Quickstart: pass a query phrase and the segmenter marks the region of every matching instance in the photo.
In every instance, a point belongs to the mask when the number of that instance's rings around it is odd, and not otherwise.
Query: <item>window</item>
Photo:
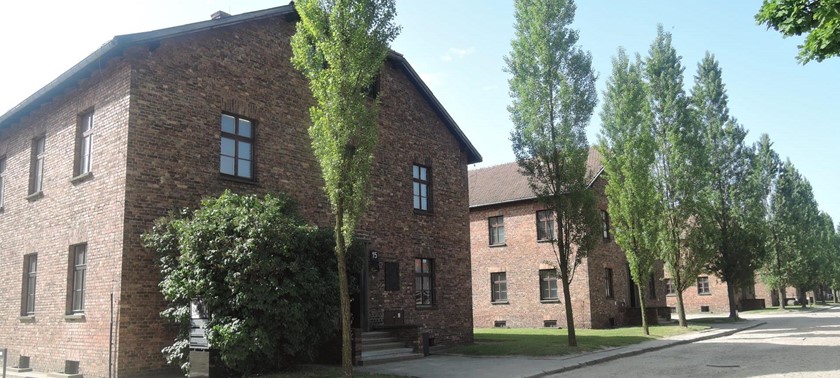
[[[27,316],[34,315],[35,307],[36,282],[37,270],[37,254],[33,254],[24,255],[23,287],[22,315]]]
[[[506,328],[506,321],[504,320],[497,320],[495,321],[494,322],[494,327],[497,328]]]
[[[601,216],[603,233],[603,239],[606,240],[610,239],[610,227],[609,216],[607,212],[608,211],[601,210],[600,212]]]
[[[3,155],[0,159],[0,210],[4,204],[4,197],[6,170],[6,159]]]
[[[507,302],[507,297],[506,272],[499,272],[497,273],[491,273],[491,302],[498,303],[502,303]]]
[[[547,328],[556,328],[557,326],[557,320],[544,320],[544,327]]]
[[[653,273],[651,273],[648,286],[649,284],[648,291],[650,300],[651,299],[656,299],[656,281],[655,277]]]
[[[69,309],[68,313],[74,314],[83,313],[84,311],[86,271],[87,253],[86,254],[87,244],[79,244],[71,247],[70,260],[70,276],[68,281],[69,291]]]
[[[697,282],[697,290],[698,294],[710,294],[709,280],[708,277],[698,277]]]
[[[252,121],[232,115],[222,114],[221,119],[221,139],[220,172],[223,174],[235,177],[249,179],[253,179],[253,171],[252,167],[253,157],[253,153],[252,148],[254,139],[253,134],[254,133]]]
[[[91,172],[92,152],[92,135],[94,123],[93,111],[92,110],[82,114],[79,118],[77,141],[76,159],[77,163],[75,169],[74,176],[79,176]]]
[[[676,290],[671,279],[665,279],[666,288],[667,292],[667,295],[674,295],[676,294]]]
[[[33,140],[32,145],[32,153],[31,162],[30,179],[29,194],[35,194],[42,191],[43,175],[44,171],[45,149],[45,137],[40,137]]]
[[[609,298],[613,298],[614,296],[613,285],[613,270],[610,268],[605,268],[605,279],[606,297]]]
[[[430,189],[431,185],[431,173],[430,168],[415,164],[413,166],[413,207],[415,210],[426,211],[430,211],[431,207],[431,193]]]
[[[540,300],[558,300],[557,274],[556,270],[552,269],[545,270],[539,270],[540,282]]]
[[[537,222],[537,240],[542,241],[548,241],[554,239],[554,216],[553,211],[549,210],[544,210],[536,212]]]
[[[488,217],[489,241],[490,245],[501,245],[505,243],[504,216]]]
[[[417,258],[415,261],[415,295],[416,305],[435,305],[434,279],[434,260],[426,258]]]

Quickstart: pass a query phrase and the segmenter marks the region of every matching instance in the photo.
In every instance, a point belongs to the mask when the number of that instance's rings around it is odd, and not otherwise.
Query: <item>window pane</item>
[[[245,177],[248,178],[252,177],[251,172],[251,162],[247,160],[237,160],[238,164],[238,170],[237,175],[241,177]]]
[[[418,195],[417,197],[416,194],[413,198],[413,207],[416,209],[421,209],[420,199]]]
[[[238,141],[237,143],[238,151],[238,158],[249,160],[252,160],[251,155],[251,143],[247,142]]]
[[[36,142],[36,154],[39,155],[43,154],[45,149],[45,138],[39,138]]]
[[[427,197],[427,187],[425,184],[421,184],[420,187],[420,196],[423,197]]]
[[[428,209],[427,198],[424,197],[420,199],[420,210],[426,210]]]
[[[413,195],[416,196],[420,196],[420,184],[416,182],[414,182],[413,185]]]
[[[430,268],[430,260],[428,259],[421,259],[422,263],[422,270],[424,273],[428,273],[431,271]]]
[[[233,157],[236,154],[235,149],[235,143],[234,139],[224,138],[225,137],[221,138],[221,154],[224,155]]]
[[[234,167],[234,158],[226,156],[221,156],[220,168],[220,172],[226,174],[230,175],[234,175],[235,174]]]
[[[420,168],[420,180],[424,181],[428,181],[427,178],[427,168],[421,167]]]
[[[413,178],[415,179],[419,179],[419,166],[415,165],[413,167]]]
[[[233,134],[234,132],[235,134],[235,121],[234,117],[227,115],[223,114],[221,120],[221,130],[224,132]]]
[[[415,259],[415,273],[422,273],[422,266],[421,259]],[[419,285],[418,286],[419,288]]]
[[[252,131],[251,122],[247,120],[243,119],[239,119],[239,127],[238,134],[242,136],[250,138],[252,135]]]

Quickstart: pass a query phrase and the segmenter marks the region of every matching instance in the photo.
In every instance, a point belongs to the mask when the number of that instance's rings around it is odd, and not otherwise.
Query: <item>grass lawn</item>
[[[641,327],[629,327],[603,330],[581,329],[576,329],[578,346],[574,348],[567,347],[567,329],[521,329],[487,328],[475,329],[475,344],[458,346],[449,349],[449,352],[470,355],[511,355],[550,356],[596,350],[609,347],[616,347],[708,328],[702,325],[689,325],[688,329],[675,326],[650,326],[650,336],[644,336]]]
[[[332,378],[342,376],[342,370],[340,366],[317,365],[303,365],[298,367],[293,371],[273,373],[265,375],[259,376],[259,378]],[[399,378],[403,376],[375,374],[356,372],[354,370],[353,377],[360,377],[387,378]]]

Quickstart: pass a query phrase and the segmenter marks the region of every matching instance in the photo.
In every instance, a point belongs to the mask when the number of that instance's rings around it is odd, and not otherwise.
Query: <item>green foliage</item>
[[[613,72],[607,83],[601,115],[602,125],[599,150],[602,156],[602,161],[608,180],[605,191],[609,201],[609,211],[614,229],[615,242],[625,251],[633,280],[638,283],[646,282],[658,257],[657,239],[661,206],[654,184],[652,174],[655,146],[649,123],[649,112],[640,58],[631,63],[624,50],[619,48],[618,56],[613,59]],[[640,298],[645,298],[644,291],[645,285],[638,285]],[[647,333],[647,322],[643,316],[643,327]],[[640,301],[644,313],[644,301]]]
[[[819,247],[816,236],[820,217],[818,207],[813,195],[811,186],[788,159],[781,168],[771,199],[771,256],[769,260],[769,269],[766,269],[770,281],[777,283],[779,287],[792,285],[798,288],[811,288],[816,282],[815,266],[819,263],[815,258],[815,252]]]
[[[700,130],[689,108],[689,100],[683,90],[683,68],[679,57],[671,43],[671,36],[659,24],[657,37],[652,44],[645,65],[645,76],[648,87],[648,102],[651,113],[650,122],[656,146],[653,179],[660,200],[663,204],[663,210],[660,217],[659,248],[677,293],[677,306],[681,326],[686,326],[681,293],[693,284],[693,280],[706,264],[711,250],[701,231],[704,219],[697,216],[705,211],[699,198],[700,192],[706,182],[708,164],[702,144]]]
[[[366,205],[369,173],[378,136],[377,113],[377,100],[369,99],[368,90],[378,75],[389,50],[388,46],[400,30],[392,23],[396,13],[393,0],[299,0],[294,3],[301,19],[297,24],[297,33],[292,37],[293,65],[307,77],[317,105],[310,109],[310,115],[313,123],[309,129],[313,150],[320,163],[326,191],[334,211],[341,214],[343,226],[341,230],[348,245],[352,240],[356,224]]]
[[[759,267],[766,253],[764,229],[765,203],[768,194],[766,188],[770,187],[770,177],[764,174],[763,167],[755,163],[755,150],[747,146],[744,141],[747,133],[729,113],[727,97],[720,68],[715,58],[708,53],[699,65],[691,97],[692,107],[702,133],[702,141],[709,161],[708,180],[701,194],[706,213],[697,215],[705,218],[701,224],[705,239],[713,248],[715,254],[706,268],[727,283],[731,317],[737,317],[735,289],[753,283],[755,272]]]
[[[256,372],[292,364],[296,358],[313,355],[317,343],[333,335],[337,328],[338,308],[337,289],[338,283],[330,233],[308,225],[298,216],[290,200],[285,195],[260,197],[226,192],[218,198],[203,200],[199,209],[159,219],[150,232],[143,235],[144,245],[158,253],[163,279],[159,286],[169,306],[160,314],[179,326],[180,332],[174,344],[164,349],[167,359],[187,368],[188,331],[191,300],[201,300],[210,316],[208,338],[213,348],[218,349],[225,363],[235,370],[243,373]]]
[[[515,37],[511,44],[511,55],[505,58],[507,72],[511,74],[509,81],[512,103],[508,108],[514,127],[511,136],[513,151],[521,172],[527,176],[531,188],[540,202],[555,213],[558,232],[555,244],[560,276],[563,286],[570,345],[574,345],[574,323],[568,287],[573,277],[576,266],[594,245],[598,223],[595,194],[587,188],[592,178],[587,174],[586,163],[589,147],[584,133],[596,104],[595,77],[591,65],[591,55],[577,47],[578,33],[570,28],[576,8],[572,0],[516,0],[515,5]]]
[[[828,58],[840,55],[840,0],[765,0],[755,17],[757,22],[782,33],[784,37],[797,36],[807,34],[803,45],[799,45],[800,51],[797,59],[804,64],[812,60],[821,61]]]
[[[378,99],[369,99],[369,89],[379,74],[389,50],[389,44],[401,30],[392,22],[396,14],[394,0],[298,0],[295,5],[300,18],[291,42],[293,52],[292,63],[308,80],[316,105],[310,109],[312,124],[309,128],[314,153],[320,164],[325,184],[324,188],[335,216],[335,251],[337,258],[340,285],[343,376],[352,376],[352,363],[350,339],[350,307],[344,266],[347,247],[352,243],[358,221],[365,209],[368,199],[368,181],[378,137]]]

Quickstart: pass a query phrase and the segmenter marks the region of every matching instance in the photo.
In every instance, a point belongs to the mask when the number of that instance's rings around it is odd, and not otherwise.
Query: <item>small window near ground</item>
[[[700,306],[700,312],[702,312],[706,313],[710,312],[710,310],[709,306]]]
[[[496,320],[498,321],[494,321],[494,327],[497,328],[506,328],[506,321],[504,320]]]
[[[557,328],[557,320],[544,320],[544,327],[547,328]]]

